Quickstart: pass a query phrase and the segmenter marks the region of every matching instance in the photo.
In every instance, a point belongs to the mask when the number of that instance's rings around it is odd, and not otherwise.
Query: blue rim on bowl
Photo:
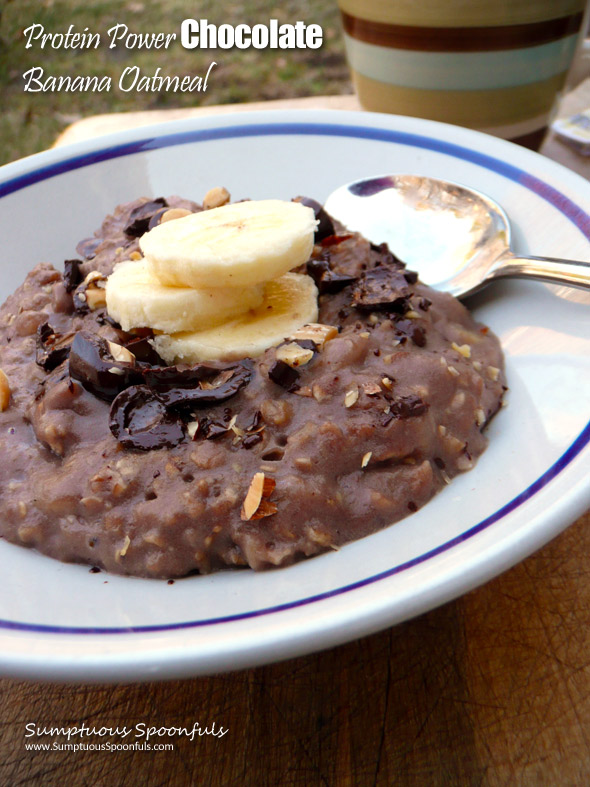
[[[400,144],[430,150],[470,162],[518,183],[546,201],[564,215],[586,238],[590,240],[590,216],[564,194],[541,179],[513,165],[476,150],[429,136],[384,128],[311,122],[290,122],[286,123],[259,123],[186,131],[142,138],[75,156],[37,168],[8,179],[0,184],[0,198],[39,182],[70,171],[108,160],[166,147],[247,136],[296,135],[315,135],[360,138]],[[535,495],[562,472],[590,442],[590,422],[563,453],[539,478],[498,510],[459,535],[429,551],[372,576],[325,592],[305,597],[286,603],[231,615],[173,623],[123,627],[75,627],[35,624],[0,619],[0,628],[32,632],[75,635],[146,633],[186,629],[254,618],[308,605],[370,585],[419,565],[472,538],[512,512]]]

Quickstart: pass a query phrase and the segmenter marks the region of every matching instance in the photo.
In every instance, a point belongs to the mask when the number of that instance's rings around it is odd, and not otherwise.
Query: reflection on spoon
[[[360,232],[373,243],[387,242],[393,252],[412,269],[417,270],[425,283],[460,297],[472,294],[493,279],[504,277],[531,277],[555,283],[590,289],[590,263],[551,258],[517,256],[510,250],[510,228],[508,219],[502,208],[485,195],[455,183],[414,175],[394,175],[371,178],[345,185],[332,192],[325,204],[326,211],[352,230]]]

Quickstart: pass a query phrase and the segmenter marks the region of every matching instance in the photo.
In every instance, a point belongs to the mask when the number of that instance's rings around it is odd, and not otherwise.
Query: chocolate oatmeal
[[[384,245],[377,246],[337,225],[312,202],[319,220],[311,259],[297,272],[312,278],[318,291],[318,316],[257,357],[170,364],[157,355],[158,337],[148,328],[125,330],[106,311],[105,284],[117,261],[140,261],[139,239],[172,211],[167,220],[201,211],[201,206],[176,198],[137,201],[117,208],[93,238],[84,240],[60,271],[47,262],[38,265],[0,309],[0,437],[3,460],[0,469],[0,525],[2,537],[61,560],[85,563],[118,573],[165,578],[243,565],[258,569],[280,566],[333,549],[385,527],[423,507],[454,476],[471,468],[487,444],[483,431],[500,406],[505,385],[502,354],[497,338],[451,296],[427,288]]]

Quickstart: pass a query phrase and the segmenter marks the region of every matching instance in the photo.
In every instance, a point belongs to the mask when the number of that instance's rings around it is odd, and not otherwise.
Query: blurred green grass
[[[197,106],[352,92],[345,60],[336,0],[247,0],[224,3],[207,0],[191,3],[181,0],[126,2],[114,0],[0,0],[0,165],[49,147],[67,125],[83,117],[100,113]],[[324,32],[324,45],[318,50],[184,50],[177,39],[167,50],[127,50],[120,47],[108,49],[107,29],[118,23],[124,23],[134,32],[179,32],[181,20],[188,17],[203,18],[215,24],[267,23],[270,18],[292,23],[298,20],[322,25]],[[152,75],[159,66],[163,75],[205,75],[212,60],[218,62],[211,74],[207,92],[181,93],[121,92],[116,85],[125,66],[137,65],[145,75]],[[24,92],[23,73],[33,66],[42,66],[46,76],[77,75],[110,75],[113,85],[110,92]],[[23,30],[34,22],[43,24],[46,32],[66,32],[71,23],[79,33],[85,28],[101,34],[101,47],[89,50],[41,49],[38,44],[26,50]]]

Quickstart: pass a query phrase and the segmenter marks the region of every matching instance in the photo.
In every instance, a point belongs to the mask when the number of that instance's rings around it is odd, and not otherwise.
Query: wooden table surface
[[[75,785],[356,785],[573,785],[590,785],[590,516],[589,512],[545,548],[490,583],[442,607],[383,632],[328,651],[272,665],[218,676],[148,685],[90,686],[46,685],[0,680],[0,785],[69,783]],[[226,728],[224,737],[165,738],[174,744],[174,751],[25,751],[25,724],[71,726],[83,722],[91,726],[193,726]],[[109,130],[204,110],[182,110],[91,118],[73,125],[59,140],[60,144]],[[590,163],[550,138],[542,151],[590,178]],[[328,99],[305,99],[281,105],[356,107],[353,96]],[[568,98],[570,110],[590,99],[590,79],[584,90]]]

